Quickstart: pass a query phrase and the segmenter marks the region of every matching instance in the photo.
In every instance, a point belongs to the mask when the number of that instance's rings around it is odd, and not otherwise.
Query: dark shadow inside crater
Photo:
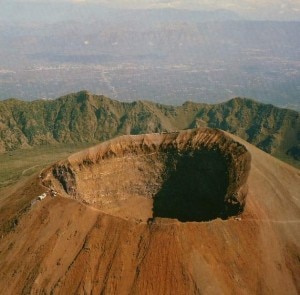
[[[228,168],[225,157],[217,150],[198,150],[192,155],[188,153],[179,156],[177,151],[168,153],[167,165],[167,169],[164,176],[165,180],[161,188],[154,198],[153,207],[153,217],[174,218],[182,222],[193,221],[207,221],[218,218],[226,218],[225,198],[229,182]]]

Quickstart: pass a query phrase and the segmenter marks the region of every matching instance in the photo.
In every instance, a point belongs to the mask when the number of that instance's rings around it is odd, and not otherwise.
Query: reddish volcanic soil
[[[155,134],[120,137],[73,155],[66,160],[58,162],[28,181],[6,189],[0,199],[0,294],[300,294],[300,171],[274,158],[242,140],[222,131],[204,128],[168,134]],[[36,199],[45,192],[47,196],[41,200]]]

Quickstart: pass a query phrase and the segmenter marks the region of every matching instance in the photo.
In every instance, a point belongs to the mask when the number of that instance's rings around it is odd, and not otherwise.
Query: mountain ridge
[[[202,127],[218,128],[237,135],[267,152],[278,157],[282,157],[297,163],[299,159],[300,143],[300,119],[299,112],[287,109],[282,109],[269,104],[264,104],[251,99],[238,97],[219,104],[196,103],[187,101],[180,106],[165,105],[142,100],[130,102],[122,102],[100,95],[94,95],[85,90],[77,93],[69,94],[53,100],[38,100],[30,102],[13,99],[4,100],[0,102],[0,152],[40,145],[62,143],[100,142],[124,134],[136,134],[158,132],[169,132],[184,129]]]

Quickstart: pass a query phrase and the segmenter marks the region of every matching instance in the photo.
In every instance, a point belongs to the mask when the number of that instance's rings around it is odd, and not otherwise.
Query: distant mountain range
[[[14,99],[10,99],[0,102],[0,148],[2,152],[33,146],[63,143],[99,142],[123,134],[135,134],[172,131],[183,129],[199,127],[207,127],[218,128],[239,136],[263,150],[298,166],[300,159],[300,113],[292,110],[278,108],[272,105],[264,104],[245,98],[235,98],[220,104],[202,104],[187,102],[180,106],[169,106],[147,101],[137,101],[130,103],[116,101],[103,96],[93,95],[86,91],[70,94],[54,100],[39,100],[31,102],[27,102]]]

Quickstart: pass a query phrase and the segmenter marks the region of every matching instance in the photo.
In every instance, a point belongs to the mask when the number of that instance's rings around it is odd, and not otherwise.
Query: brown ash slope
[[[236,137],[218,130],[198,129],[169,134],[155,134],[121,137],[76,154],[55,164],[42,172],[41,178],[37,177],[12,189],[6,188],[6,195],[0,199],[2,238],[0,242],[0,287],[10,294],[91,294],[175,294],[207,294],[298,294],[300,290],[299,240],[300,196],[299,192],[300,174],[298,170],[276,159],[244,141]],[[186,211],[176,197],[181,194],[186,198],[195,193],[203,202],[198,203],[195,197],[188,200],[191,213],[198,205],[211,207],[210,201],[217,210],[207,218],[192,215],[191,220],[185,217]],[[43,192],[49,192],[45,186],[52,186],[59,194],[55,197],[49,197],[30,206],[30,201]],[[230,217],[240,213],[241,220]],[[183,181],[184,189],[180,185],[179,181]],[[8,211],[13,206],[15,211]],[[156,205],[158,198],[162,200]]]
[[[216,105],[200,104],[188,102],[180,106],[167,106],[145,101],[140,101],[129,103],[118,102],[102,96],[93,95],[85,91],[68,95],[52,101],[39,101],[27,102],[15,100],[8,100],[0,102],[0,151],[5,151],[39,145],[61,143],[97,142],[125,134],[136,134],[179,130],[188,128],[203,127],[218,128],[237,135],[267,152],[277,156],[296,161],[299,157],[300,131],[300,117],[298,112],[259,103],[249,99],[238,98]]]

